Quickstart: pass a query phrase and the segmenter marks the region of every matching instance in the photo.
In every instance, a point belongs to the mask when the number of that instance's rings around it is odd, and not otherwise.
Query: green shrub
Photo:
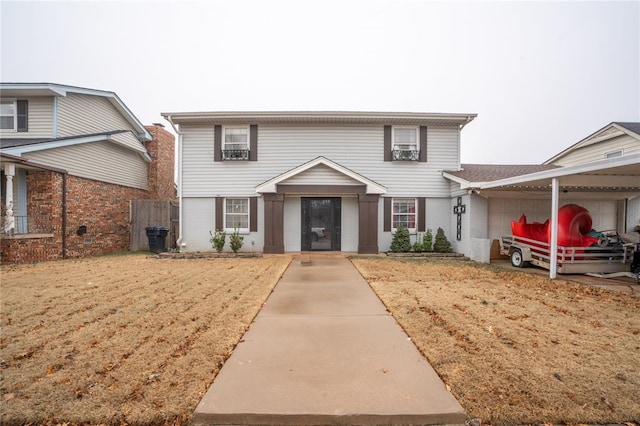
[[[230,246],[233,252],[237,253],[240,248],[242,247],[243,243],[243,237],[239,235],[239,229],[236,227],[233,234],[230,235]]]
[[[418,234],[415,242],[413,245],[413,251],[416,253],[421,253],[424,251],[424,247],[422,241],[423,238],[421,234]]]
[[[210,241],[212,245],[212,246],[218,253],[222,252],[223,249],[225,244],[226,234],[224,230],[216,230],[215,234],[214,234],[210,231],[209,231],[211,236]]]
[[[391,252],[400,252],[404,253],[410,251],[412,247],[410,240],[410,234],[408,228],[401,223],[396,230],[391,243],[390,248]]]
[[[434,250],[435,252],[444,253],[449,253],[453,251],[451,243],[449,242],[442,229],[443,228],[438,228],[435,239]]]
[[[423,238],[422,247],[423,245],[423,250],[426,252],[432,252],[433,250],[433,236],[432,231],[431,229],[427,229],[427,231]]]

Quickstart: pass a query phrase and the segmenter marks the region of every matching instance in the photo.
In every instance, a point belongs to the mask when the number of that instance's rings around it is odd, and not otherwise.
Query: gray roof
[[[475,164],[461,164],[462,170],[456,171],[444,171],[447,173],[470,182],[487,182],[543,171],[558,168],[558,166],[550,165],[497,165]]]
[[[57,138],[0,138],[0,148],[9,148],[26,146],[30,145],[76,139],[85,137],[106,136],[128,132],[128,130],[117,130],[98,133],[79,135]]]
[[[640,122],[614,122],[614,124],[616,124],[639,135],[640,135]]]

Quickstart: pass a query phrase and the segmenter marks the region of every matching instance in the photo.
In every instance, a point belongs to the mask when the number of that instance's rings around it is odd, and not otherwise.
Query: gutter
[[[182,173],[183,136],[183,135],[177,128],[170,115],[165,116],[165,118],[171,125],[174,131],[178,135],[177,170],[178,189],[179,211],[179,236],[176,242],[179,250],[182,246],[183,236],[183,206],[182,183],[183,178]]]

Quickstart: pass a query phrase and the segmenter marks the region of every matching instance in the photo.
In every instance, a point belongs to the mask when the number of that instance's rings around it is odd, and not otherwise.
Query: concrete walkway
[[[300,256],[293,260],[251,327],[225,364],[194,413],[193,423],[197,425],[230,424],[274,425],[373,424],[464,424],[464,411],[352,264],[342,256]]]

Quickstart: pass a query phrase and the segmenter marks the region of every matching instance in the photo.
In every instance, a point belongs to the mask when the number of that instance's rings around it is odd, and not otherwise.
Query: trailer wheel
[[[513,250],[510,256],[511,262],[511,264],[515,267],[521,268],[524,267],[526,262],[523,259],[522,251],[520,249],[517,249]]]

